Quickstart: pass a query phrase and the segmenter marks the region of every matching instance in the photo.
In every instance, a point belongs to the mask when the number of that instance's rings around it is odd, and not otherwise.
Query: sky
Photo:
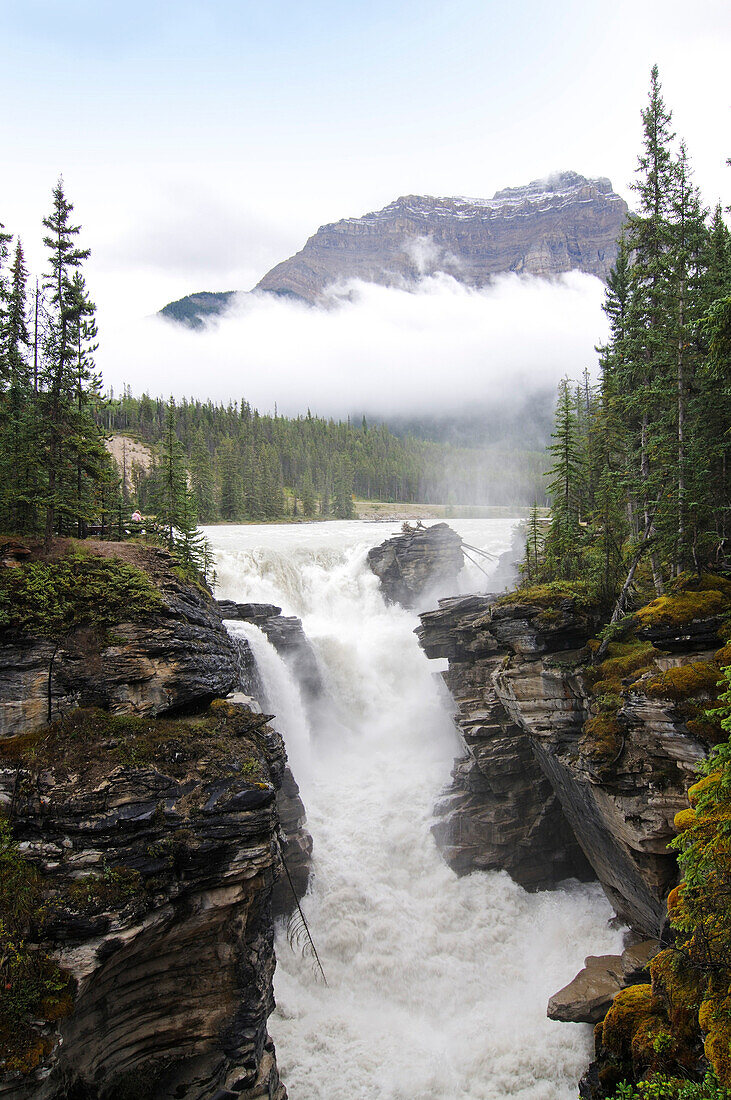
[[[219,398],[240,395],[267,344],[266,321],[294,330],[271,373],[280,391],[302,368],[291,360],[301,339],[310,339],[302,363],[325,359],[334,341],[341,366],[348,356],[341,320],[303,330],[298,311],[232,318],[225,348],[208,333],[196,344],[150,337],[143,321],[167,302],[196,290],[250,289],[272,265],[299,249],[320,224],[380,208],[402,193],[485,196],[565,168],[608,178],[627,199],[641,140],[640,116],[653,63],[657,62],[676,129],[685,139],[706,202],[731,199],[729,156],[731,16],[726,0],[699,0],[691,6],[671,0],[557,0],[551,6],[536,0],[418,0],[328,2],[220,0],[189,2],[78,0],[0,0],[0,141],[4,156],[0,188],[0,222],[21,235],[33,270],[43,269],[40,220],[48,211],[52,185],[60,173],[91,252],[87,279],[99,308],[101,364],[108,384],[146,386],[159,392],[178,388],[176,361],[186,378],[198,367],[197,388]],[[352,318],[361,341],[374,332],[372,358],[382,356],[394,329],[393,309],[408,307],[400,293],[379,297],[362,287],[360,316]],[[565,288],[580,327],[597,331],[578,351],[568,339],[567,370],[578,370],[603,332],[596,288]],[[460,334],[453,306],[459,287],[426,287],[436,342],[446,347]],[[485,312],[505,311],[505,287],[481,297]],[[511,340],[503,325],[501,340],[485,349],[492,361]],[[527,303],[524,290],[515,287],[510,316]],[[324,367],[322,402],[331,387]],[[260,386],[263,402],[278,396]],[[475,320],[477,333],[493,324]],[[243,343],[249,355],[235,359]]]

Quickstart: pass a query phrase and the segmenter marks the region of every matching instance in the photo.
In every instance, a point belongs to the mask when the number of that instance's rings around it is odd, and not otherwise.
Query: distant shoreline
[[[526,519],[532,509],[524,505],[504,506],[436,505],[423,505],[392,502],[355,501],[355,514],[349,522],[401,522],[414,520],[487,519],[511,518]],[[270,520],[221,521],[201,524],[202,527],[209,527],[293,525],[309,523],[327,523],[339,520],[334,516],[288,516]],[[540,513],[547,513],[547,509],[539,509]]]

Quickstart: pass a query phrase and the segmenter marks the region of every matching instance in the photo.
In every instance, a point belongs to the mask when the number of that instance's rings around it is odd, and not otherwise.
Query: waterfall
[[[269,1024],[291,1100],[330,1100],[339,1095],[365,1100],[490,1100],[508,1095],[533,1100],[569,1100],[591,1053],[591,1028],[547,1021],[547,997],[575,976],[585,954],[617,951],[621,935],[607,926],[611,910],[598,887],[571,883],[552,893],[528,894],[504,873],[476,872],[459,879],[442,861],[430,832],[433,806],[449,775],[457,744],[446,695],[413,635],[417,615],[385,604],[364,559],[368,548],[396,532],[383,524],[340,523],[210,529],[206,532],[214,547],[222,598],[271,601],[300,616],[321,666],[329,700],[318,727],[310,729],[287,668],[256,628],[240,623],[255,652],[264,684],[301,788],[315,845],[312,884],[303,904],[328,980],[327,988],[280,936],[275,984],[278,1007]],[[509,548],[514,520],[455,521],[451,524],[471,543],[498,555]],[[479,587],[468,574],[460,579],[461,590]]]

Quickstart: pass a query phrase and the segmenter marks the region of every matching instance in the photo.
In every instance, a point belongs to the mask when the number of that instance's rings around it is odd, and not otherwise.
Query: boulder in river
[[[411,608],[425,592],[437,585],[448,585],[455,582],[464,562],[461,537],[444,522],[429,527],[404,525],[403,532],[369,551],[367,560],[372,571],[379,579],[383,593],[390,602]]]

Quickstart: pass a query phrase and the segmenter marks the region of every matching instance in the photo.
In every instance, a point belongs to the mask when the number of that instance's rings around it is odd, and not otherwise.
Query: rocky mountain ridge
[[[310,237],[300,251],[273,267],[253,290],[287,296],[316,305],[327,301],[327,289],[353,280],[412,289],[422,278],[444,272],[467,287],[482,288],[501,273],[550,277],[577,270],[606,279],[616,257],[616,243],[629,209],[607,178],[590,179],[568,170],[548,179],[498,191],[492,198],[436,197],[420,195],[403,196],[377,211],[323,225]],[[165,306],[161,314],[194,327],[201,327],[205,319],[222,312],[232,303],[231,293],[215,295],[204,291]]]

